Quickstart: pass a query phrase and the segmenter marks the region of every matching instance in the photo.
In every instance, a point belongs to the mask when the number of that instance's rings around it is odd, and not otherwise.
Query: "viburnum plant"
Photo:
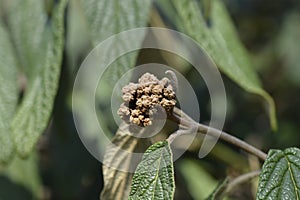
[[[138,126],[144,128],[147,126],[151,126],[153,121],[162,116],[162,112],[166,118],[188,129],[196,126],[200,134],[208,134],[213,137],[219,137],[218,130],[199,123],[193,120],[176,106],[176,90],[178,82],[174,72],[168,71],[172,76],[172,81],[165,77],[161,80],[152,74],[146,73],[140,77],[138,83],[130,83],[122,88],[124,104],[123,102],[118,111],[119,116],[129,125],[129,130],[135,132],[133,126]],[[222,131],[220,137],[220,139],[256,156],[264,162],[262,170],[249,172],[229,181],[227,180],[218,186],[212,194],[206,199],[218,199],[225,196],[234,186],[245,182],[259,175],[260,179],[258,188],[257,199],[284,199],[288,198],[297,199],[299,196],[299,182],[300,150],[297,148],[290,148],[283,151],[279,150],[270,150],[268,155],[250,144]],[[148,147],[136,169],[133,178],[126,177],[131,185],[128,199],[173,199],[175,189],[174,172],[172,154],[170,143],[180,134],[175,132],[170,134],[165,140],[159,141]],[[117,194],[127,195],[130,187],[112,190],[113,184],[117,184],[114,179],[120,178],[115,175],[113,178],[104,180],[106,185],[101,196],[104,199],[112,199]],[[106,170],[104,166],[104,175],[108,175],[117,170],[111,168]],[[109,147],[107,153],[109,156],[119,157],[118,153],[111,155]],[[113,142],[120,140],[118,132]],[[118,148],[124,148],[124,143]],[[115,159],[110,157],[110,161]]]
[[[300,150],[297,148],[289,148],[283,151],[279,150],[270,150],[268,155],[251,145],[230,134],[199,123],[193,120],[179,108],[175,107],[176,103],[176,90],[178,82],[175,73],[171,71],[166,72],[172,75],[172,81],[165,77],[161,80],[152,74],[146,73],[140,77],[138,83],[130,83],[122,88],[124,104],[123,102],[118,111],[119,116],[129,125],[129,130],[134,133],[137,129],[133,128],[137,126],[144,128],[147,126],[152,126],[152,122],[164,116],[169,120],[174,122],[187,130],[196,126],[197,130],[200,134],[208,134],[213,137],[218,137],[221,131],[220,139],[237,147],[257,157],[264,162],[261,171],[254,171],[241,175],[230,181],[227,180],[218,186],[215,190],[207,199],[219,199],[225,196],[232,188],[249,180],[257,176],[260,177],[257,196],[257,199],[285,199],[290,198],[295,199],[299,199],[299,182]],[[168,138],[157,142],[148,147],[136,169],[132,179],[128,175],[126,182],[131,183],[130,192],[128,186],[117,188],[115,187],[121,183],[114,180],[121,178],[116,176],[111,179],[106,179],[106,185],[102,193],[102,199],[106,199],[121,198],[117,195],[129,195],[128,199],[132,200],[141,199],[158,199],[165,200],[174,198],[175,185],[172,152],[170,145],[174,139],[188,133],[180,134],[179,132],[169,133]],[[116,148],[124,148],[126,145],[121,141],[126,139],[117,134],[113,142],[119,146]],[[110,160],[121,159],[119,153],[111,154],[111,147],[106,150]],[[104,167],[104,175],[113,174],[117,169]],[[109,163],[104,161],[104,165]]]
[[[170,200],[191,196],[195,199],[230,199],[234,190],[245,192],[243,184],[259,177],[259,181],[251,184],[251,197],[260,200],[300,199],[300,149],[294,146],[299,145],[298,94],[290,79],[299,84],[299,55],[299,10],[291,1],[275,4],[287,6],[279,9],[271,3],[264,5],[278,9],[269,18],[253,15],[258,26],[253,28],[252,21],[240,24],[238,33],[226,6],[235,1],[211,0],[24,0],[0,0],[0,199],[80,199],[99,198],[99,187],[104,185],[100,198],[104,200],[137,199]],[[145,44],[149,44],[148,37],[153,36],[150,46],[154,44],[170,44],[176,49],[175,40],[184,38],[176,38],[171,34],[154,34],[153,27],[163,30],[167,29],[184,34],[193,40],[213,62],[224,78],[228,99],[240,105],[231,105],[231,112],[237,111],[225,126],[229,133],[206,125],[206,120],[198,121],[185,113],[179,104],[180,86],[174,73],[176,70],[189,80],[199,96],[204,99],[198,106],[207,106],[206,95],[201,88],[204,81],[194,73],[193,66],[163,49],[137,49]],[[129,36],[111,43],[97,52],[104,57],[103,62],[113,58],[108,69],[103,72],[108,83],[101,85],[93,90],[95,107],[83,101],[91,88],[74,91],[74,83],[84,57],[104,41],[128,30],[139,30],[139,34]],[[117,128],[108,103],[115,83],[136,66],[145,63],[163,63],[173,67],[160,77],[149,69],[136,80],[123,86],[122,103],[114,113],[119,115],[121,123]],[[78,117],[92,147],[102,147],[105,138],[100,138],[95,125],[89,114],[104,107],[104,112],[97,115],[99,121],[107,123],[106,132],[112,139],[111,144],[107,147],[103,163],[103,182],[100,178],[99,163],[91,158],[80,142],[73,119]],[[195,156],[201,145],[203,135],[219,139],[213,156],[202,160]],[[177,153],[170,146],[179,138],[185,139],[195,131],[197,135],[185,154],[178,161],[172,157]],[[250,55],[239,38],[242,31],[246,29],[244,37],[261,35],[271,37],[267,43],[255,38],[255,55]],[[254,116],[243,113],[254,108],[260,114],[255,97],[259,97],[264,103],[267,115]],[[158,123],[165,120],[168,124],[161,130],[163,134],[151,135]],[[260,1],[248,1],[245,6],[240,3],[235,9],[250,5],[246,13],[253,12],[253,4],[265,4]],[[268,143],[263,133],[281,130],[270,136],[270,141],[279,140],[278,145]],[[263,87],[262,81],[278,102],[279,112],[277,117],[274,99]],[[96,73],[92,71],[86,78],[81,86],[88,85]],[[193,59],[201,57],[193,51],[188,57]],[[98,69],[102,62],[89,62]],[[248,108],[245,99],[256,103]],[[190,42],[180,50],[188,52]],[[132,51],[122,54],[123,50],[130,49],[135,44]],[[255,141],[248,140],[245,135],[255,137]],[[216,188],[217,179],[225,178]],[[245,98],[239,92],[252,94]],[[259,128],[255,127],[254,117],[259,123]],[[246,166],[240,166],[242,158]],[[262,82],[257,73],[257,69],[261,74]],[[280,85],[276,93],[269,88],[275,89]],[[261,45],[257,52],[257,42]],[[273,31],[272,27],[277,27],[277,31]],[[96,192],[89,192],[92,187]],[[246,107],[240,112],[240,107]],[[230,171],[235,163],[234,170]]]

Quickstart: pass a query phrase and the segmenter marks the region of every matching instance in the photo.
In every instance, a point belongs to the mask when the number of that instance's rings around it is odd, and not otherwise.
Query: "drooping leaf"
[[[21,1],[15,0],[6,1],[7,6],[8,26],[11,34],[11,38],[14,44],[16,52],[18,59],[18,63],[23,71],[26,72],[27,76],[35,76],[36,70],[42,67],[42,63],[46,54],[46,46],[48,37],[46,37],[47,31],[45,27],[47,20],[47,15],[45,10],[43,1],[29,0]]]
[[[68,6],[68,10],[66,18],[67,27],[66,34],[66,42],[65,40],[66,46],[66,56],[68,64],[68,70],[69,70],[71,74],[75,74],[79,67],[81,60],[82,59],[78,59],[82,57],[83,53],[84,52],[88,52],[91,44],[89,38],[90,40],[89,34],[83,13],[83,12],[80,1],[78,0],[74,0],[69,2]]]
[[[2,171],[0,171],[1,175],[5,176],[6,177],[12,182],[23,187],[29,191],[31,192],[32,198],[30,199],[36,199],[40,197],[42,186],[41,180],[39,175],[38,164],[38,157],[36,153],[37,152],[34,152],[25,160],[18,157],[14,157],[14,158],[7,168],[6,168]],[[19,199],[24,199],[21,197],[19,197]]]
[[[270,119],[272,128],[276,129],[277,125],[275,113],[275,107],[274,102],[270,95],[264,90],[263,90],[260,82],[254,70],[253,65],[245,49],[239,40],[237,34],[227,11],[222,1],[218,0],[206,2],[211,4],[204,6],[201,2],[185,0],[168,1],[173,4],[178,14],[176,17],[179,30],[195,39],[214,61],[220,70],[245,90],[248,92],[259,95],[265,99],[268,103]]]
[[[226,189],[227,183],[228,183],[228,179],[223,179],[225,180],[221,181],[211,194],[205,199],[208,200],[217,200],[225,189]]]
[[[189,192],[190,192],[194,199],[205,199],[213,190],[216,186],[217,185],[217,181],[202,167],[197,163],[194,161],[190,159],[184,159],[179,165],[179,169],[185,179]]]
[[[300,84],[299,74],[300,72],[300,65],[298,52],[300,51],[300,46],[295,42],[300,35],[300,30],[299,26],[300,22],[300,14],[297,12],[293,12],[288,14],[285,18],[283,25],[278,36],[277,42],[273,48],[277,50],[276,52],[276,56],[280,57],[283,61],[285,67],[286,73],[283,73],[287,76],[286,80],[299,86]]]
[[[174,174],[171,150],[168,141],[161,141],[154,144],[147,149],[140,164],[139,164],[135,173],[133,177],[130,194],[129,196],[129,200],[145,199],[166,200],[172,200],[174,195],[175,186],[174,179]]]
[[[143,27],[147,25],[152,0],[126,0],[122,1],[112,0],[104,0],[100,1],[96,0],[89,1],[81,0],[83,6],[83,10],[87,23],[93,46],[118,33],[134,28]],[[140,160],[134,156],[131,157],[130,152],[133,152],[141,148],[143,151],[150,145],[144,144],[149,142],[131,136],[128,129],[121,126],[113,140],[113,144],[108,147],[105,155],[103,168],[104,182],[104,188],[101,195],[101,199],[125,199],[128,197],[132,175],[132,168],[134,169]],[[145,35],[132,35],[124,40],[117,38],[111,43],[110,48],[104,49],[100,49],[106,60],[117,59],[108,69],[98,87],[96,97],[96,102],[104,107],[110,107],[106,104],[110,102],[110,94],[113,88],[111,83],[116,83],[125,72],[133,67],[137,57],[137,52],[130,53],[118,59],[117,55],[127,49],[133,41],[141,44]],[[103,123],[113,120],[107,120],[110,115],[102,112],[99,118]],[[81,98],[77,92],[77,97],[73,98],[74,102]],[[86,118],[81,112],[78,112],[79,117]],[[88,127],[88,131],[92,134],[92,128]],[[126,171],[127,166],[131,170]],[[119,149],[127,151],[125,153]],[[89,107],[84,110],[88,111]]]
[[[86,19],[87,29],[94,47],[99,43],[118,33],[131,29],[146,26],[149,16],[152,0],[145,0],[141,1],[137,0],[126,0],[122,1],[114,0],[92,0],[90,1],[80,0],[82,11]],[[98,68],[105,69],[109,66],[102,65],[108,60],[113,60],[117,59],[104,73],[104,78],[99,79],[98,87],[95,95],[96,100],[95,100],[97,108],[102,108],[101,113],[97,110],[98,118],[100,122],[102,129],[109,135],[108,127],[113,125],[114,118],[111,115],[111,111],[109,103],[111,102],[111,95],[114,85],[126,71],[134,67],[134,63],[136,62],[137,52],[127,54],[118,59],[119,53],[131,47],[132,40],[137,44],[142,44],[145,35],[141,34],[139,35],[131,35],[125,40],[120,39],[120,37],[116,37],[115,40],[110,42],[107,48],[99,48],[96,50],[102,54],[100,61],[95,61]],[[77,117],[83,122],[82,129],[84,129],[85,134],[91,137],[99,137],[94,130],[98,127],[98,124],[90,122],[88,113],[95,112],[94,107],[87,105],[87,92],[91,87],[74,92],[73,93],[73,109],[75,109]],[[88,80],[84,81],[84,85],[89,85],[92,79],[89,75]],[[101,139],[96,141],[97,145],[101,143]],[[92,76],[96,73],[92,72]]]
[[[90,0],[92,1],[81,0],[84,10],[93,44],[95,46],[106,39],[118,33],[132,29],[146,26],[148,21],[152,0],[121,0],[123,1],[115,0]],[[105,76],[110,82],[115,82],[128,70],[134,67],[137,56],[137,51],[123,56],[122,56],[114,63],[109,67]],[[133,43],[142,43],[145,35],[140,34],[138,35],[131,35],[125,40],[117,39],[111,43],[111,48],[102,50],[107,58],[113,58],[117,59],[117,55]]]
[[[20,184],[14,182],[9,179],[8,177],[4,176],[0,176],[0,187],[5,189],[0,190],[0,199],[19,200],[19,199],[26,200],[31,200],[33,197],[33,195],[30,190],[29,190]]]
[[[13,52],[13,48],[10,42],[8,34],[0,18],[0,163],[7,163],[12,156],[12,152],[14,151],[13,141],[11,136],[11,132],[9,126],[9,124],[13,116],[17,104],[18,96],[17,71],[17,65],[15,56]]]
[[[29,67],[35,68],[34,75],[30,76],[28,86],[26,90],[24,98],[21,103],[13,120],[11,126],[14,140],[18,153],[22,156],[28,156],[32,150],[42,132],[43,132],[47,125],[52,111],[54,100],[57,90],[58,82],[60,74],[62,55],[64,44],[64,27],[63,23],[64,15],[64,11],[68,0],[61,0],[54,11],[50,27],[44,27],[45,29],[49,28],[48,32],[50,36],[44,35],[47,39],[46,50],[45,56],[40,61],[38,58],[38,62],[34,62],[34,65]],[[43,45],[38,47],[43,48]],[[25,23],[30,23],[26,21]]]
[[[129,192],[134,170],[135,170],[142,157],[142,153],[151,145],[150,140],[136,137],[132,136],[129,129],[129,125],[125,124],[122,124],[113,139],[111,144],[107,147],[106,152],[103,163],[104,188],[103,188],[100,199],[110,200],[119,199],[127,199]]]
[[[260,175],[259,185],[256,200],[269,199],[275,200],[290,199],[300,199],[300,150],[297,148],[289,148],[283,151],[281,150],[270,150],[267,158],[262,168],[262,171]]]
[[[103,1],[95,0],[87,1],[81,0],[82,4],[84,7],[84,12],[87,18],[93,43],[96,45],[114,34],[134,28],[143,27],[147,24],[148,19],[152,0],[145,0],[141,1],[137,0],[125,0],[121,1],[115,0],[101,0]]]

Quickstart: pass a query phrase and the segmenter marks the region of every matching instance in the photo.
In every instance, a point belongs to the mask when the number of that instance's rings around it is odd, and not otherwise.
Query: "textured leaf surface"
[[[45,28],[47,19],[47,15],[44,9],[44,1],[28,0],[23,1],[15,0],[11,0],[6,2],[8,11],[8,21],[9,29],[11,34],[11,38],[15,46],[16,54],[18,58],[18,63],[22,69],[26,72],[28,76],[35,76],[36,70],[42,67],[41,63],[45,56],[46,52],[46,44],[48,37],[46,37],[46,30]]]
[[[300,200],[300,150],[297,148],[289,148],[283,151],[279,150],[270,150],[267,159],[264,164],[260,175],[259,186],[256,200],[261,200],[270,199],[274,200],[291,199]]]
[[[167,141],[161,141],[154,144],[147,149],[140,164],[138,166],[133,178],[129,199],[132,200],[142,199],[165,200],[173,200],[175,186],[174,181],[174,174],[172,158],[172,154],[169,145]]]
[[[0,18],[0,163],[4,163],[8,162],[12,155],[14,149],[13,142],[11,136],[11,132],[9,128],[9,125],[16,108],[18,97],[17,72],[17,66],[16,59],[13,52],[13,48],[10,42],[8,33],[2,23]]]
[[[132,136],[129,130],[129,125],[125,124],[122,124],[113,139],[112,144],[108,146],[106,152],[103,163],[104,188],[103,188],[100,199],[110,200],[119,199],[127,199],[128,195],[129,195],[130,187],[133,175],[132,171],[133,172],[138,164],[142,159],[141,155],[131,154],[132,153],[141,153],[145,151],[151,144],[148,139],[143,139]]]
[[[149,18],[149,14],[152,0],[101,0],[103,1],[95,0],[88,1],[84,0],[81,0],[87,20],[91,37],[94,46],[113,35],[127,30],[146,26]],[[115,82],[128,70],[134,67],[137,56],[137,52],[133,52],[119,58],[114,64],[110,66],[106,75],[110,82]],[[116,40],[112,42],[110,49],[103,50],[103,52],[107,58],[113,58],[117,59],[117,55],[129,46],[130,46],[132,42],[138,42],[142,43],[145,35],[141,34],[139,35],[134,35],[130,36],[125,40]]]
[[[101,1],[97,0],[93,0],[89,1],[81,0],[82,4],[84,7],[84,12],[87,18],[90,29],[90,31],[94,45],[96,45],[100,42],[106,39],[112,35],[133,28],[144,27],[147,23],[149,16],[149,12],[152,0],[125,0],[121,1],[117,0],[103,0]]]
[[[57,89],[61,66],[62,54],[64,43],[63,37],[64,29],[63,22],[64,11],[67,1],[67,0],[60,1],[55,10],[53,15],[50,28],[45,26],[45,32],[49,32],[49,37],[46,35],[43,36],[47,38],[47,42],[45,50],[45,56],[41,59],[37,59],[32,66],[25,66],[36,70],[29,76],[28,87],[24,97],[11,125],[14,140],[18,153],[22,156],[27,156],[32,150],[40,135],[47,125],[52,111],[53,104]],[[43,51],[43,45],[39,45],[40,51]],[[28,35],[28,39],[32,39],[33,35]],[[22,24],[29,24],[28,20]],[[30,8],[26,7],[24,9],[30,10]]]
[[[249,92],[262,96],[269,104],[269,111],[272,129],[276,129],[277,125],[275,113],[275,107],[274,102],[270,95],[262,89],[261,84],[253,68],[253,66],[245,49],[240,42],[237,34],[226,9],[221,0],[210,1],[211,3],[209,12],[200,12],[208,9],[202,9],[203,5],[197,1],[183,0],[172,1],[178,13],[178,18],[177,22],[180,30],[187,34],[196,40],[212,58],[215,62],[220,70],[244,89]]]

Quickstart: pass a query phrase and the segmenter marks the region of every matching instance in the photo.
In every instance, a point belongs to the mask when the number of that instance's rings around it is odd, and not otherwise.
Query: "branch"
[[[226,193],[227,193],[231,191],[234,187],[251,179],[255,177],[259,176],[261,171],[259,170],[255,171],[254,171],[244,174],[243,174],[237,177],[228,183],[225,191],[223,192]]]
[[[199,132],[203,134],[208,134],[211,136],[216,137],[220,137],[220,139],[237,147],[238,147],[243,150],[258,157],[259,158],[263,161],[265,161],[267,157],[267,154],[266,154],[260,150],[255,147],[232,135],[220,130],[208,126],[200,123],[196,122],[181,110],[175,107],[173,113],[169,117],[169,119],[188,128],[188,127],[197,126]]]

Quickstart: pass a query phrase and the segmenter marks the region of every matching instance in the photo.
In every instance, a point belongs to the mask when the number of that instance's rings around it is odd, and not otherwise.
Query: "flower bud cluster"
[[[130,83],[122,88],[123,95],[122,97],[124,101],[121,105],[118,111],[118,115],[126,122],[135,124],[139,126],[144,127],[152,124],[153,117],[160,113],[162,107],[168,115],[171,114],[176,103],[176,97],[170,80],[166,77],[160,80],[154,75],[149,73],[145,73],[145,74],[141,76],[137,83]]]

